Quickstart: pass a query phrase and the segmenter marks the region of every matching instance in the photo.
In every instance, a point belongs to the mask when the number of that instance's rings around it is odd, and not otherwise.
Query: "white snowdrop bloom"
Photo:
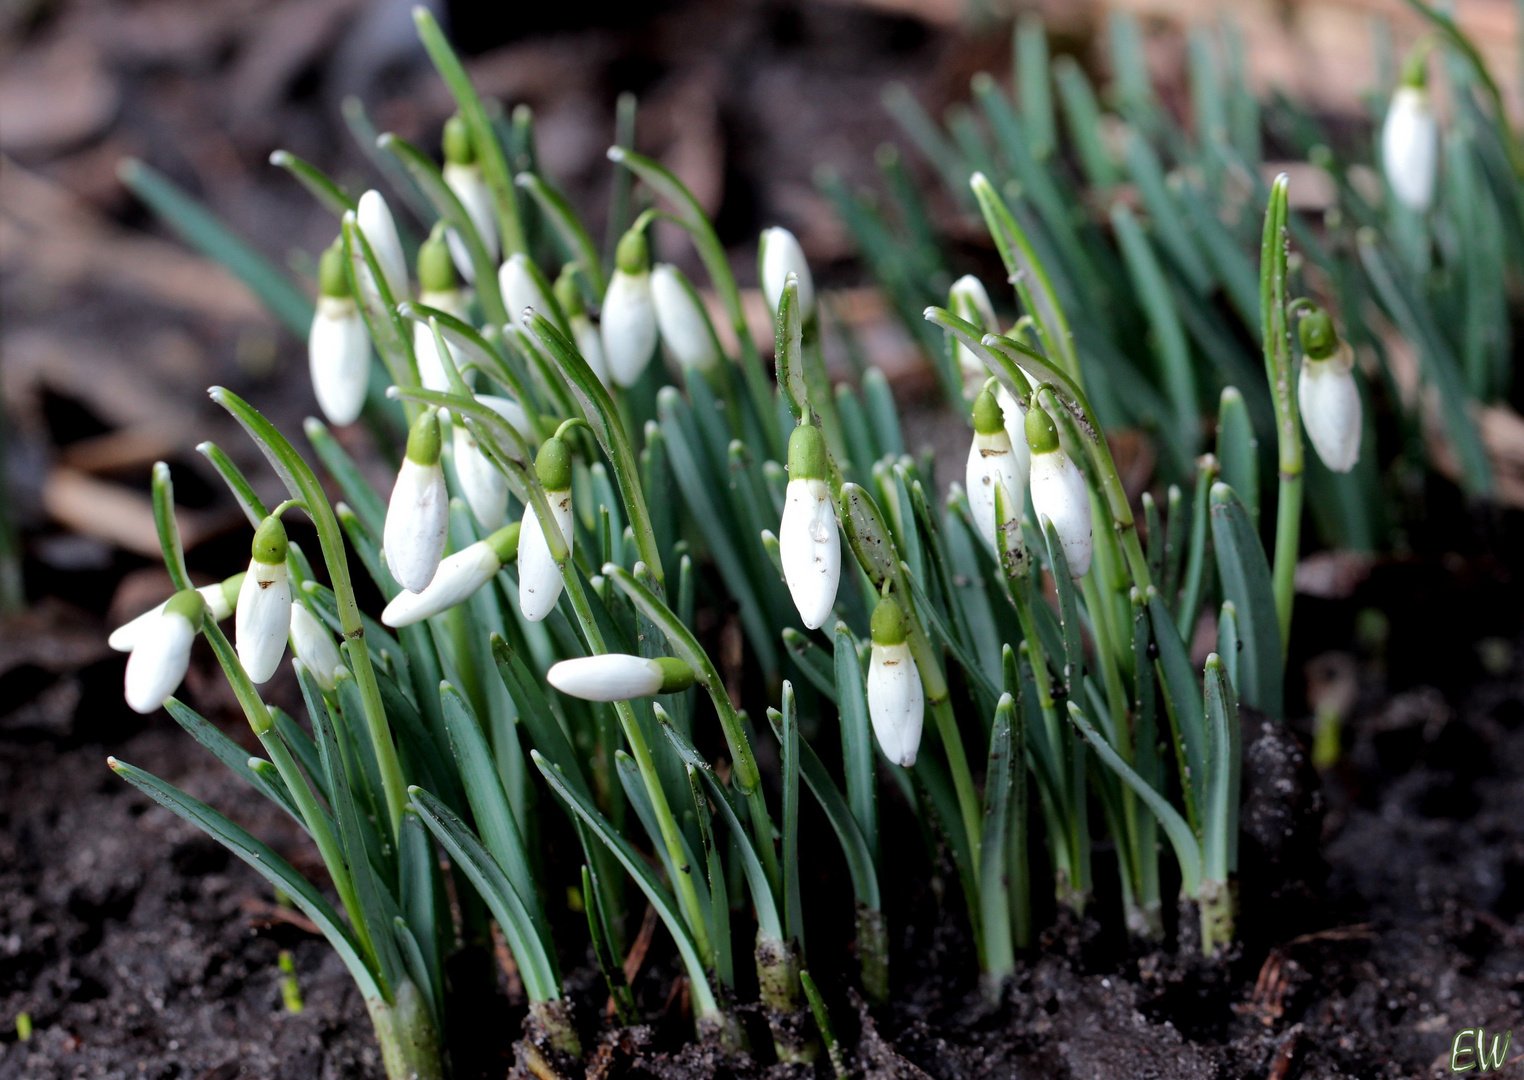
[[[781,302],[788,274],[792,271],[797,277],[801,319],[806,321],[815,310],[815,291],[809,266],[797,238],[788,230],[781,227],[771,227],[762,232],[759,243],[759,275],[764,295],[771,311],[776,313]]]
[[[359,416],[366,395],[370,365],[370,345],[367,327],[352,295],[346,273],[341,245],[336,244],[325,250],[320,263],[320,293],[309,332],[309,368],[315,395],[321,410],[331,424],[342,426],[353,423]]]
[[[617,250],[616,266],[604,298],[600,320],[602,348],[610,377],[617,385],[631,387],[642,375],[656,347],[658,329],[652,294],[648,247],[643,233],[631,229],[621,240]]]
[[[464,321],[467,315],[465,298],[458,287],[453,264],[442,229],[438,225],[419,250],[417,265],[420,288],[419,302]],[[421,385],[426,389],[442,392],[450,391],[451,385],[431,328],[426,321],[413,321],[413,345]],[[457,370],[464,361],[461,350],[446,340],[446,347]]]
[[[1044,520],[1051,521],[1059,537],[1072,579],[1079,580],[1089,570],[1092,553],[1092,532],[1091,511],[1087,487],[1082,472],[1062,449],[1056,428],[1047,413],[1034,400],[1026,416],[1026,432],[1031,454],[1029,482],[1033,511],[1040,526]]]
[[[517,322],[528,307],[554,323],[554,312],[544,280],[528,256],[522,253],[515,253],[502,263],[499,269],[499,284],[504,304],[511,321]]]
[[[801,424],[789,437],[789,481],[786,488],[785,505],[778,532],[779,553],[785,580],[802,622],[811,630],[823,625],[834,607],[841,569],[840,540],[833,501],[826,481],[827,469],[823,436],[813,425]]]
[[[488,458],[464,423],[457,419],[453,426],[452,441],[455,469],[461,492],[479,525],[484,529],[496,530],[505,524],[508,496],[507,481],[501,470]],[[510,399],[494,395],[478,394],[476,400],[497,412],[506,422],[523,436],[528,437],[530,430],[526,415],[518,403]]]
[[[286,559],[288,544],[285,530],[279,519],[273,515],[266,518],[256,530],[252,545],[252,557],[240,589],[235,616],[235,639],[239,660],[251,681],[259,685],[274,676],[284,652],[290,631],[292,600]]]
[[[1421,213],[1429,208],[1434,194],[1438,157],[1438,126],[1426,89],[1421,85],[1404,84],[1395,91],[1383,126],[1381,143],[1383,170],[1395,196],[1411,210]]]
[[[980,329],[984,333],[998,333],[999,325],[990,298],[982,282],[973,275],[966,275],[955,282],[950,289],[948,307],[951,312]],[[980,387],[990,375],[983,360],[959,340],[955,344],[954,350],[957,363],[969,393]]]
[[[356,211],[356,221],[371,249],[382,272],[394,303],[399,303],[409,297],[407,264],[393,217],[384,197],[373,188],[364,193],[359,200]]]
[[[586,311],[581,292],[572,269],[568,267],[558,278],[554,287],[555,296],[568,322],[573,342],[597,378],[606,385],[610,380],[600,332]]]
[[[482,242],[490,261],[495,262],[499,259],[500,247],[493,197],[482,173],[471,138],[469,128],[462,116],[455,114],[445,124],[442,141],[445,161],[441,172],[446,184],[461,202]],[[465,245],[456,231],[452,228],[447,234],[447,241],[452,258],[463,279],[472,284],[475,280],[475,269]]]
[[[720,349],[710,322],[699,298],[683,274],[673,265],[662,263],[653,268],[651,279],[651,292],[661,338],[669,352],[683,370],[694,369],[707,372],[720,360]]]
[[[694,673],[687,663],[675,657],[647,658],[625,654],[602,654],[559,661],[547,671],[547,681],[562,693],[584,700],[603,702],[615,702],[661,694],[680,692],[694,683]]]
[[[301,603],[292,605],[290,621],[290,638],[294,659],[301,662],[323,690],[331,692],[337,685],[336,673],[344,664],[333,636],[327,627]]]
[[[1011,441],[1012,449],[1015,455],[1016,469],[1022,487],[1026,487],[1030,469],[1030,449],[1027,442],[1025,428],[1025,419],[1026,411],[1015,396],[1001,384],[995,391],[996,400],[1000,407],[1007,433]]]
[[[387,605],[382,614],[382,622],[389,627],[407,626],[438,614],[465,601],[488,582],[517,553],[520,523],[512,523],[444,559],[426,588],[419,593],[402,591]]]
[[[1001,485],[1019,518],[1024,500],[1024,478],[1019,471],[1019,462],[1004,424],[1004,419],[994,394],[987,389],[980,392],[973,406],[974,434],[967,459],[965,481],[972,516],[978,535],[998,551],[996,504],[996,486]]]
[[[883,597],[875,608],[871,622],[872,641],[867,686],[867,701],[872,726],[881,749],[890,761],[907,768],[914,765],[922,733],[924,714],[924,693],[917,666],[908,644],[908,627],[904,613],[893,597]]]
[[[196,590],[204,600],[206,615],[219,623],[233,613],[244,575],[241,571],[219,583],[201,587]],[[168,604],[168,599],[116,628],[108,638],[108,646],[117,652],[131,652],[143,632],[152,625]]]
[[[205,602],[196,590],[185,590],[172,597],[142,628],[126,665],[124,695],[128,705],[138,713],[146,714],[157,710],[182,682],[188,668],[190,652],[204,615]]]
[[[1304,354],[1298,382],[1298,399],[1303,426],[1319,457],[1331,471],[1348,472],[1358,462],[1362,433],[1362,403],[1353,373],[1354,359],[1351,347],[1340,340],[1326,311],[1317,308],[1300,320],[1298,328]]]
[[[415,592],[422,591],[432,578],[442,556],[448,532],[448,496],[440,460],[441,438],[438,416],[432,409],[420,414],[409,435],[407,450],[391,494],[383,530],[383,553],[392,576],[404,589]]]
[[[561,572],[542,530],[533,503],[525,506],[518,547],[519,598],[522,615],[530,621],[542,621],[554,609],[564,584]],[[571,485],[571,462],[569,449],[561,438],[553,436],[544,442],[537,457],[536,469],[566,550],[570,551],[573,545],[574,531]]]

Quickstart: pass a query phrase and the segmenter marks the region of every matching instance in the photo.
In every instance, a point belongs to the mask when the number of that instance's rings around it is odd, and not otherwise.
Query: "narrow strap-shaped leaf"
[[[268,513],[262,501],[241,471],[222,449],[208,440],[197,445],[196,450],[204,456],[227,485],[245,516],[256,529]]]
[[[867,369],[862,376],[862,390],[866,409],[873,426],[875,436],[879,449],[886,455],[897,456],[904,453],[904,443],[899,421],[899,415],[888,380],[880,368],[875,366]]]
[[[879,860],[876,770],[873,739],[867,707],[864,677],[854,637],[845,624],[838,622],[834,630],[834,673],[847,797],[853,817],[861,832],[875,867]]]
[[[1257,527],[1259,520],[1259,465],[1255,432],[1243,396],[1235,387],[1229,386],[1222,390],[1219,408],[1216,453],[1221,469],[1222,481],[1230,486],[1241,498],[1253,524]]]
[[[1070,697],[1076,696],[1084,666],[1081,630],[1075,584],[1070,574],[1066,557],[1061,540],[1053,523],[1045,517],[1040,523],[1043,529],[1049,563],[1059,602],[1058,608],[1064,643],[1064,683]]]
[[[1201,695],[1185,644],[1174,627],[1156,590],[1149,590],[1145,595],[1156,653],[1156,665],[1163,689],[1167,715],[1171,724],[1174,748],[1188,816],[1193,822],[1197,821],[1206,766],[1206,742]]]
[[[1219,482],[1211,488],[1211,514],[1215,552],[1224,596],[1236,606],[1242,650],[1239,665],[1244,701],[1277,719],[1283,715],[1283,654],[1269,567],[1257,533],[1241,501],[1227,484]]]
[[[781,695],[781,710],[768,709],[768,717],[780,742],[782,793],[782,812],[781,827],[783,843],[782,857],[784,880],[785,927],[789,936],[797,945],[801,956],[806,955],[799,859],[799,805],[800,741],[793,686],[785,679]]]
[[[822,694],[834,704],[838,699],[835,677],[835,667],[831,655],[818,645],[814,639],[792,627],[787,627],[781,632],[784,645],[802,673]]]
[[[1237,871],[1237,864],[1242,757],[1241,736],[1236,693],[1219,657],[1215,653],[1207,659],[1205,674],[1205,705],[1211,757],[1203,829],[1204,876],[1215,881],[1225,881]]]
[[[1014,771],[1012,736],[1015,713],[1015,700],[1007,692],[998,702],[991,731],[983,804],[984,818],[981,843],[980,900],[984,933],[985,971],[1000,978],[1012,971],[1014,963],[1009,885],[1010,878],[1026,869],[1007,866],[1010,810]]]
[[[1084,71],[1073,57],[1066,54],[1056,58],[1052,64],[1066,125],[1090,187],[1105,189],[1119,180],[1118,169],[1104,138],[1102,119],[1094,88]]]
[[[333,436],[328,427],[317,418],[309,418],[304,422],[303,429],[323,465],[338,484],[346,500],[373,536],[380,536],[383,530],[386,513],[386,502],[365,477],[351,456]]]
[[[551,223],[567,252],[586,273],[597,298],[601,300],[607,286],[596,245],[567,199],[537,174],[530,172],[520,172],[515,179],[516,185],[530,193],[541,212]]]
[[[1194,633],[1198,617],[1211,541],[1210,518],[1210,491],[1218,476],[1219,466],[1215,455],[1205,454],[1197,462],[1196,481],[1193,498],[1189,547],[1175,618],[1177,633],[1182,640],[1189,639]],[[1166,595],[1168,600],[1174,601],[1175,597]]]
[[[560,724],[540,681],[534,678],[524,661],[502,636],[494,634],[491,639],[492,654],[497,668],[517,707],[520,721],[527,731],[531,746],[562,770],[567,782],[576,787],[580,794],[591,798],[591,790],[584,775],[580,760]]]
[[[286,169],[296,179],[326,208],[340,219],[345,212],[357,209],[357,202],[323,172],[300,157],[284,149],[278,149],[270,155],[270,164]]]
[[[440,911],[440,901],[443,895],[439,861],[427,830],[415,808],[409,806],[404,812],[399,837],[399,906],[403,914],[397,925],[399,945],[414,981],[426,994],[434,1012],[436,1028],[440,1027],[443,1014],[443,989],[439,950],[441,916],[452,934],[448,910]]]

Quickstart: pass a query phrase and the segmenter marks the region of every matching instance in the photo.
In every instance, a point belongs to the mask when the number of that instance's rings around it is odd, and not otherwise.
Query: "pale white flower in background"
[[[764,295],[771,311],[776,313],[781,302],[789,272],[796,273],[801,319],[806,321],[815,309],[815,291],[809,266],[797,238],[789,230],[776,226],[763,230],[759,242],[759,275]]]
[[[651,274],[651,289],[654,307],[661,338],[670,354],[683,370],[709,371],[720,359],[720,349],[713,330],[701,302],[688,281],[676,267],[666,263],[656,265]]]
[[[632,386],[644,372],[656,347],[658,330],[652,293],[648,246],[643,233],[632,230],[621,239],[617,253],[616,266],[604,298],[600,319],[602,350],[612,382],[624,387]]]
[[[1050,520],[1058,534],[1071,577],[1077,581],[1089,570],[1092,554],[1092,522],[1088,491],[1083,474],[1062,448],[1056,428],[1047,413],[1034,401],[1026,416],[1027,439],[1031,453],[1029,482],[1033,511],[1040,526]]]
[[[244,575],[241,571],[219,583],[201,587],[196,590],[204,600],[206,615],[218,623],[233,613]],[[152,625],[168,604],[168,599],[116,628],[108,638],[108,646],[117,652],[131,652],[142,633]]]
[[[405,590],[421,592],[432,578],[442,556],[448,532],[448,496],[440,460],[441,436],[437,413],[430,409],[421,414],[409,434],[406,455],[401,465],[389,502],[383,530],[383,553],[392,576]]]
[[[333,636],[325,625],[301,603],[292,605],[290,621],[290,638],[294,659],[304,666],[323,690],[330,691],[337,685],[336,672],[344,665]]]
[[[407,266],[403,250],[393,217],[384,197],[376,190],[372,189],[365,192],[359,199],[356,211],[356,222],[373,252],[394,302],[399,303],[409,297]]]
[[[1021,463],[1016,454],[995,395],[986,388],[976,397],[973,409],[974,434],[966,464],[965,482],[971,512],[978,535],[998,550],[996,506],[996,486],[1003,486],[1006,498],[1011,500],[1015,515],[1019,518],[1025,495],[1025,478],[1020,471]]]
[[[1435,187],[1439,147],[1438,124],[1426,89],[1421,85],[1403,84],[1395,91],[1383,126],[1381,143],[1383,170],[1394,194],[1409,209],[1421,213],[1431,206]]]

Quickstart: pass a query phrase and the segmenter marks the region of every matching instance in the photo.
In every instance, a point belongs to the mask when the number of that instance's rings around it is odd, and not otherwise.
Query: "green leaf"
[[[1073,56],[1066,54],[1055,59],[1053,66],[1067,127],[1086,177],[1092,188],[1108,188],[1119,181],[1119,172],[1103,133],[1102,119],[1094,89],[1088,77]]]
[[[834,630],[834,655],[835,681],[847,797],[852,813],[870,853],[872,865],[877,866],[879,857],[876,772],[873,738],[867,706],[864,677],[856,640],[844,623],[838,622]]]
[[[1198,822],[1207,760],[1206,738],[1201,694],[1185,643],[1178,633],[1156,590],[1149,590],[1145,595],[1156,653],[1156,664],[1162,686],[1188,818],[1193,822]]]
[[[1071,576],[1061,540],[1053,523],[1044,517],[1042,523],[1048,558],[1059,601],[1058,608],[1064,643],[1064,683],[1069,697],[1077,695],[1084,668],[1082,637],[1075,584]]]
[[[1211,758],[1203,818],[1204,877],[1216,881],[1226,881],[1237,872],[1242,753],[1237,696],[1219,657],[1215,653],[1207,659],[1205,674],[1207,731]]]
[[[993,977],[1002,978],[1014,969],[1009,880],[1026,869],[1007,865],[1008,848],[1007,839],[1011,815],[1011,800],[1014,772],[1012,744],[1015,704],[1011,694],[1001,695],[996,708],[991,734],[985,783],[983,832],[981,841],[980,900],[984,933],[984,970]]]
[[[801,672],[813,685],[834,704],[838,698],[835,680],[835,666],[831,655],[818,645],[814,639],[792,627],[786,627],[782,632],[782,641]]]
[[[1241,496],[1253,524],[1259,525],[1259,466],[1255,433],[1243,396],[1235,387],[1229,386],[1222,391],[1219,408],[1216,452],[1221,468],[1222,480]]]
[[[1039,159],[1049,158],[1056,151],[1055,121],[1050,86],[1049,55],[1046,29],[1040,15],[1028,12],[1017,21],[1014,38],[1014,67],[1020,104],[1030,140],[1032,154]]]
[[[805,944],[799,858],[799,753],[800,743],[797,714],[792,684],[785,679],[782,686],[781,711],[768,710],[768,716],[780,741],[782,793],[782,823],[785,924],[790,939],[797,943],[801,955],[805,955]]]
[[[304,423],[304,431],[323,465],[338,484],[341,491],[358,518],[372,535],[378,537],[382,534],[386,513],[386,502],[365,477],[353,459],[334,437],[326,425],[316,418],[308,418]]]
[[[1225,598],[1235,604],[1242,647],[1239,663],[1243,700],[1274,718],[1283,716],[1283,654],[1269,567],[1257,533],[1241,501],[1226,483],[1213,484],[1211,495],[1211,519],[1219,574]]]
[[[278,149],[270,155],[270,163],[289,172],[326,208],[337,217],[341,218],[345,212],[357,210],[357,203],[323,172],[303,159],[283,149]]]

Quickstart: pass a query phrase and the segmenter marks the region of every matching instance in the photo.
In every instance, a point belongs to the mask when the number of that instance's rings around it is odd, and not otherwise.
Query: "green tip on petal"
[[[903,610],[893,597],[885,596],[878,601],[871,618],[871,638],[874,645],[887,646],[903,644],[907,640],[908,630],[907,620]]]
[[[421,413],[414,423],[408,437],[406,452],[407,459],[419,465],[430,466],[438,463],[441,450],[441,433],[437,410],[431,408]]]
[[[177,593],[165,603],[164,614],[175,614],[183,616],[195,627],[200,629],[205,611],[205,601],[196,589],[187,589]]]
[[[805,479],[826,479],[828,473],[825,441],[818,428],[808,423],[796,426],[789,439],[788,456],[788,473],[790,480]]]
[[[553,436],[543,442],[536,459],[536,471],[542,486],[548,491],[562,492],[570,490],[572,478],[571,453],[566,441],[559,437]]]
[[[1298,333],[1302,348],[1308,358],[1314,360],[1324,360],[1333,355],[1339,348],[1340,340],[1331,317],[1327,311],[1321,308],[1314,308],[1303,316],[1298,324]]]
[[[983,435],[992,435],[1004,430],[1003,414],[995,396],[987,389],[983,389],[977,396],[973,404],[972,415],[973,426],[976,432]]]
[[[470,165],[477,160],[468,125],[463,116],[458,113],[449,118],[444,125],[442,140],[443,155],[448,163],[458,165]]]
[[[457,286],[456,272],[443,229],[436,227],[426,241],[420,246],[417,259],[417,271],[421,292],[452,292]]]
[[[336,240],[322,254],[319,265],[319,280],[321,296],[340,298],[350,297],[351,293],[345,265],[342,241]]]
[[[691,666],[680,658],[672,657],[658,657],[653,660],[661,667],[663,678],[661,693],[670,694],[681,692],[691,687],[695,681],[695,674]]]
[[[485,539],[501,564],[506,564],[515,560],[517,555],[521,528],[521,522],[515,521],[494,532]]]
[[[267,516],[256,530],[251,547],[252,558],[258,562],[269,565],[281,564],[285,561],[288,548],[287,534],[281,521],[276,515]]]
[[[553,287],[555,299],[568,319],[585,313],[581,292],[576,280],[576,264],[568,263],[562,270]]]
[[[1052,419],[1037,401],[1037,395],[1033,394],[1025,420],[1025,433],[1032,454],[1049,453],[1059,450],[1060,445],[1057,429]]]
[[[615,260],[617,269],[626,274],[636,275],[648,272],[650,267],[649,246],[643,232],[633,227],[623,235],[617,247]]]
[[[1426,88],[1427,80],[1427,64],[1429,43],[1426,39],[1418,43],[1405,58],[1400,78],[1401,86],[1422,90]]]

